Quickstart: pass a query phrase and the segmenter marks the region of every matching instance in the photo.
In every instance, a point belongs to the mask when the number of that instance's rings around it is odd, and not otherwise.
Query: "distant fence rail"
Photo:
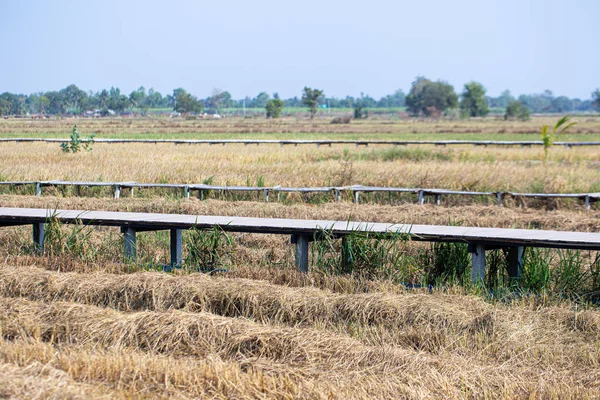
[[[266,140],[226,139],[220,140],[204,139],[125,139],[99,138],[94,140],[95,143],[109,143],[117,144],[138,143],[157,144],[161,143],[180,144],[202,144],[215,145],[238,144],[250,145],[271,144],[278,144],[281,146],[292,145],[296,146],[301,145],[331,146],[333,145],[348,144],[357,146],[382,145],[402,146],[415,145],[424,145],[447,146],[458,145],[489,146],[518,146],[523,147],[540,146],[544,145],[542,141],[500,141],[454,140],[430,141],[432,140],[410,140],[406,141],[394,140]],[[58,143],[69,142],[70,139],[56,138],[0,138],[0,142],[14,142],[18,143],[35,142]],[[573,142],[557,141],[554,145],[569,148],[573,147],[600,146],[600,141]],[[82,139],[82,141],[89,141],[89,139]]]
[[[226,186],[203,184],[138,183],[133,181],[122,182],[74,181],[56,180],[46,181],[6,181],[0,182],[0,187],[5,186],[13,187],[20,186],[34,186],[36,196],[42,196],[43,187],[59,187],[70,186],[78,188],[85,187],[107,187],[112,189],[114,198],[120,198],[122,189],[129,190],[132,198],[135,194],[135,189],[148,189],[152,188],[175,189],[181,190],[184,197],[190,198],[193,193],[197,194],[200,199],[204,200],[206,193],[210,191],[216,191],[222,193],[258,193],[266,203],[275,194],[278,202],[282,193],[300,193],[309,194],[314,193],[331,194],[334,201],[340,201],[342,193],[350,194],[354,203],[359,204],[361,193],[405,193],[415,195],[418,204],[424,204],[427,199],[432,199],[435,204],[440,205],[442,196],[485,196],[494,198],[495,202],[498,206],[503,206],[505,199],[510,198],[521,199],[525,198],[546,199],[574,199],[582,201],[586,209],[591,209],[592,204],[600,201],[600,192],[594,193],[529,193],[498,191],[469,191],[427,188],[413,188],[366,186],[359,185],[323,187],[241,186]]]

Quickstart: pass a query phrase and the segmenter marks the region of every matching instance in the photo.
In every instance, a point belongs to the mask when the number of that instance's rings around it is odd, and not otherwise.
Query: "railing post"
[[[475,244],[470,246],[470,251],[472,254],[472,283],[483,282],[485,279],[485,245],[481,244]]]
[[[418,203],[419,205],[423,205],[424,203],[424,192],[423,190],[419,190],[418,193]]]
[[[190,190],[188,186],[186,186],[185,185],[184,190],[185,197],[189,199],[190,197]]]
[[[521,275],[523,262],[524,246],[512,246],[508,248],[509,273],[509,277],[515,279],[519,279]]]
[[[304,272],[308,272],[308,244],[310,240],[310,237],[305,235],[292,235],[291,241],[295,244],[295,262],[297,267],[299,271]]]
[[[354,191],[354,202],[355,204],[359,204],[359,191]]]
[[[41,182],[37,182],[36,185],[36,191],[35,195],[38,197],[40,197],[42,193],[42,186]]]
[[[586,195],[584,199],[585,206],[586,210],[590,210],[591,209],[591,205],[590,196],[588,195]]]
[[[182,229],[170,229],[170,264],[171,268],[181,267],[182,261]]]
[[[496,192],[496,200],[497,206],[502,207],[503,205],[503,193],[501,192]]]
[[[340,190],[336,189],[335,190],[335,201],[338,202],[339,202],[341,198],[340,194]]]
[[[436,200],[436,205],[438,205],[438,207],[441,203],[441,194],[436,194],[435,198]]]
[[[121,227],[121,231],[124,235],[124,255],[126,260],[130,262],[136,262],[136,232],[135,228],[129,227]]]
[[[269,201],[269,191],[268,189],[264,189],[263,192],[264,201],[267,202]]]
[[[43,252],[44,248],[45,228],[45,224],[43,223],[34,223],[33,226],[33,241],[37,252]]]
[[[116,199],[120,198],[120,195],[121,187],[117,185],[116,187],[115,185],[114,192],[114,198]]]

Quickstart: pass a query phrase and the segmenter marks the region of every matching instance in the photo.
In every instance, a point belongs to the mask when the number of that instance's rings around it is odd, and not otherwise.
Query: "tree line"
[[[461,93],[457,94],[453,86],[443,81],[434,81],[424,77],[417,77],[412,83],[409,94],[400,89],[378,99],[362,93],[357,97],[347,96],[343,98],[325,96],[322,90],[305,87],[300,96],[283,99],[275,92],[272,97],[265,91],[253,97],[234,99],[228,91],[215,88],[207,98],[199,98],[180,87],[165,95],[151,88],[147,90],[143,86],[126,95],[118,88],[113,87],[96,92],[82,90],[73,84],[61,90],[26,94],[0,93],[0,115],[48,114],[53,115],[79,115],[89,112],[102,115],[121,114],[134,111],[145,115],[149,110],[172,110],[182,113],[221,113],[224,109],[265,108],[268,117],[272,117],[286,107],[308,107],[312,116],[318,108],[353,108],[360,111],[372,108],[405,108],[409,114],[415,116],[441,116],[453,112],[465,117],[486,116],[491,109],[504,110],[509,114],[522,117],[530,113],[552,113],[583,112],[600,109],[600,90],[596,88],[590,99],[583,100],[564,96],[554,96],[549,89],[539,94],[521,95],[516,99],[507,89],[497,97],[487,96],[484,86],[476,81],[465,84]],[[318,91],[318,96],[306,91],[308,89]],[[307,102],[307,95],[312,99]]]

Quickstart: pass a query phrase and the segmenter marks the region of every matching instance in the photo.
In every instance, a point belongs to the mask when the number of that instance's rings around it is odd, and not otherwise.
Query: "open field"
[[[561,147],[552,148],[546,166],[542,161],[544,151],[540,148],[486,148],[467,146],[448,148],[416,147],[402,148],[346,148],[342,146],[324,147],[300,146],[296,147],[228,145],[224,146],[156,144],[95,144],[92,153],[65,154],[61,152],[58,144],[36,143],[1,143],[0,148],[0,180],[33,180],[134,181],[148,183],[198,183],[209,182],[220,185],[309,187],[313,186],[348,185],[356,184],[378,186],[436,188],[479,191],[505,191],[551,193],[600,192],[600,154],[597,148],[566,149]]]
[[[470,266],[466,245],[444,246],[398,241],[379,246],[371,241],[355,242],[362,255],[354,271],[340,274],[340,241],[311,243],[311,271],[306,275],[295,270],[289,236],[184,232],[184,268],[162,272],[169,256],[169,232],[138,233],[138,264],[123,262],[123,239],[117,228],[48,225],[45,254],[37,254],[31,243],[31,226],[0,228],[0,398],[50,398],[383,399],[412,398],[567,399],[600,397],[600,258],[596,252],[541,251],[527,253],[521,282],[506,281],[501,250],[489,252],[489,287],[470,285],[461,277]],[[179,146],[168,144],[95,144],[92,153],[64,154],[55,143],[1,143],[0,148],[0,180],[76,180],[174,183],[210,181],[214,184],[308,186],[364,184],[378,186],[437,187],[461,190],[500,190],[530,192],[600,192],[600,156],[597,148],[552,148],[544,166],[542,148],[423,147],[391,148],[242,146]],[[44,196],[0,194],[0,206],[340,220],[541,229],[600,232],[600,213],[569,201],[527,202],[518,207],[500,207],[452,198],[441,206],[406,204],[400,197],[387,202],[365,196],[365,204],[323,202],[318,196],[273,202],[184,199],[180,193],[159,190],[136,193],[136,198],[108,199],[91,190],[80,197],[48,188]],[[326,119],[266,121],[261,119],[208,121],[154,119],[126,120],[0,120],[0,136],[67,137],[75,121],[84,136],[96,131],[97,137],[186,138],[400,138],[537,140],[540,123],[554,124],[555,118],[536,118],[530,122],[478,121],[389,121],[376,119],[332,126]],[[600,118],[585,117],[574,128],[569,140],[600,140]],[[439,272],[453,268],[456,276]]]
[[[265,139],[362,139],[430,140],[441,139],[488,140],[539,140],[539,130],[542,124],[554,125],[559,117],[549,117],[534,117],[529,121],[506,121],[498,117],[468,120],[390,119],[371,118],[364,120],[354,120],[349,124],[330,124],[331,118],[324,117],[313,120],[308,119],[284,118],[273,120],[262,118],[227,118],[219,120],[187,120],[183,118],[132,118],[94,119],[72,118],[39,120],[27,119],[0,119],[0,137],[68,137],[74,124],[77,124],[83,136],[94,134],[98,137],[113,138],[146,138],[225,139],[242,138]],[[578,123],[561,139],[571,141],[600,141],[600,116],[576,116],[572,119]]]

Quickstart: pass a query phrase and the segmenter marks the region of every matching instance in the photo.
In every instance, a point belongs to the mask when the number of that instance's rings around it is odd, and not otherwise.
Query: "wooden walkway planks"
[[[301,145],[311,145],[322,146],[341,145],[348,144],[357,146],[382,145],[404,146],[413,145],[427,145],[444,146],[463,145],[486,146],[518,146],[522,147],[537,146],[543,146],[543,141],[503,141],[447,140],[434,141],[430,140],[401,140],[397,141],[389,140],[297,140],[229,139],[220,140],[202,139],[124,139],[98,138],[93,141],[97,143],[117,144],[138,143],[157,144],[162,143],[177,144],[202,144],[215,145],[238,144],[250,145],[271,144],[278,144],[281,146],[292,145],[296,146]],[[0,142],[12,142],[19,143],[36,142],[57,143],[68,142],[70,139],[54,138],[0,138]],[[600,142],[593,141],[577,142],[570,142],[558,141],[553,144],[557,146],[573,147],[600,146]]]
[[[343,238],[348,235],[363,233],[381,235],[381,241],[389,234],[402,234],[411,240],[435,242],[459,242],[468,244],[472,255],[472,281],[484,280],[485,274],[485,250],[504,248],[510,253],[510,266],[511,276],[518,278],[521,270],[523,251],[525,247],[540,247],[591,250],[600,250],[600,234],[596,233],[471,227],[397,224],[347,221],[283,219],[217,216],[98,211],[54,210],[23,208],[0,208],[0,226],[33,225],[33,240],[36,247],[41,250],[44,244],[44,224],[51,216],[64,223],[82,223],[88,225],[119,226],[124,236],[124,252],[126,259],[135,260],[136,254],[136,231],[170,230],[171,240],[171,266],[180,265],[182,258],[182,229],[209,229],[217,227],[225,231],[253,233],[290,235],[296,248],[296,265],[302,271],[308,271],[309,260],[308,243],[314,240],[319,240],[319,235],[326,231],[331,235]]]
[[[424,204],[426,197],[435,197],[437,205],[441,204],[441,196],[453,195],[462,196],[495,196],[497,204],[502,205],[505,197],[550,199],[555,198],[569,198],[583,200],[586,208],[590,209],[592,203],[600,201],[600,193],[529,193],[507,192],[472,191],[426,188],[377,187],[357,185],[334,187],[287,187],[275,186],[269,187],[225,186],[201,184],[183,184],[122,182],[67,181],[57,180],[49,181],[10,181],[0,182],[0,186],[17,186],[36,185],[36,196],[41,196],[43,187],[58,186],[91,187],[112,187],[114,191],[114,197],[119,199],[122,188],[129,189],[133,192],[134,188],[166,188],[183,189],[184,196],[189,197],[192,191],[198,191],[203,200],[205,191],[236,192],[262,192],[264,200],[269,202],[269,193],[276,193],[279,199],[281,193],[335,193],[335,200],[339,202],[341,192],[352,193],[355,203],[359,202],[359,193],[406,193],[418,195],[418,204]]]

